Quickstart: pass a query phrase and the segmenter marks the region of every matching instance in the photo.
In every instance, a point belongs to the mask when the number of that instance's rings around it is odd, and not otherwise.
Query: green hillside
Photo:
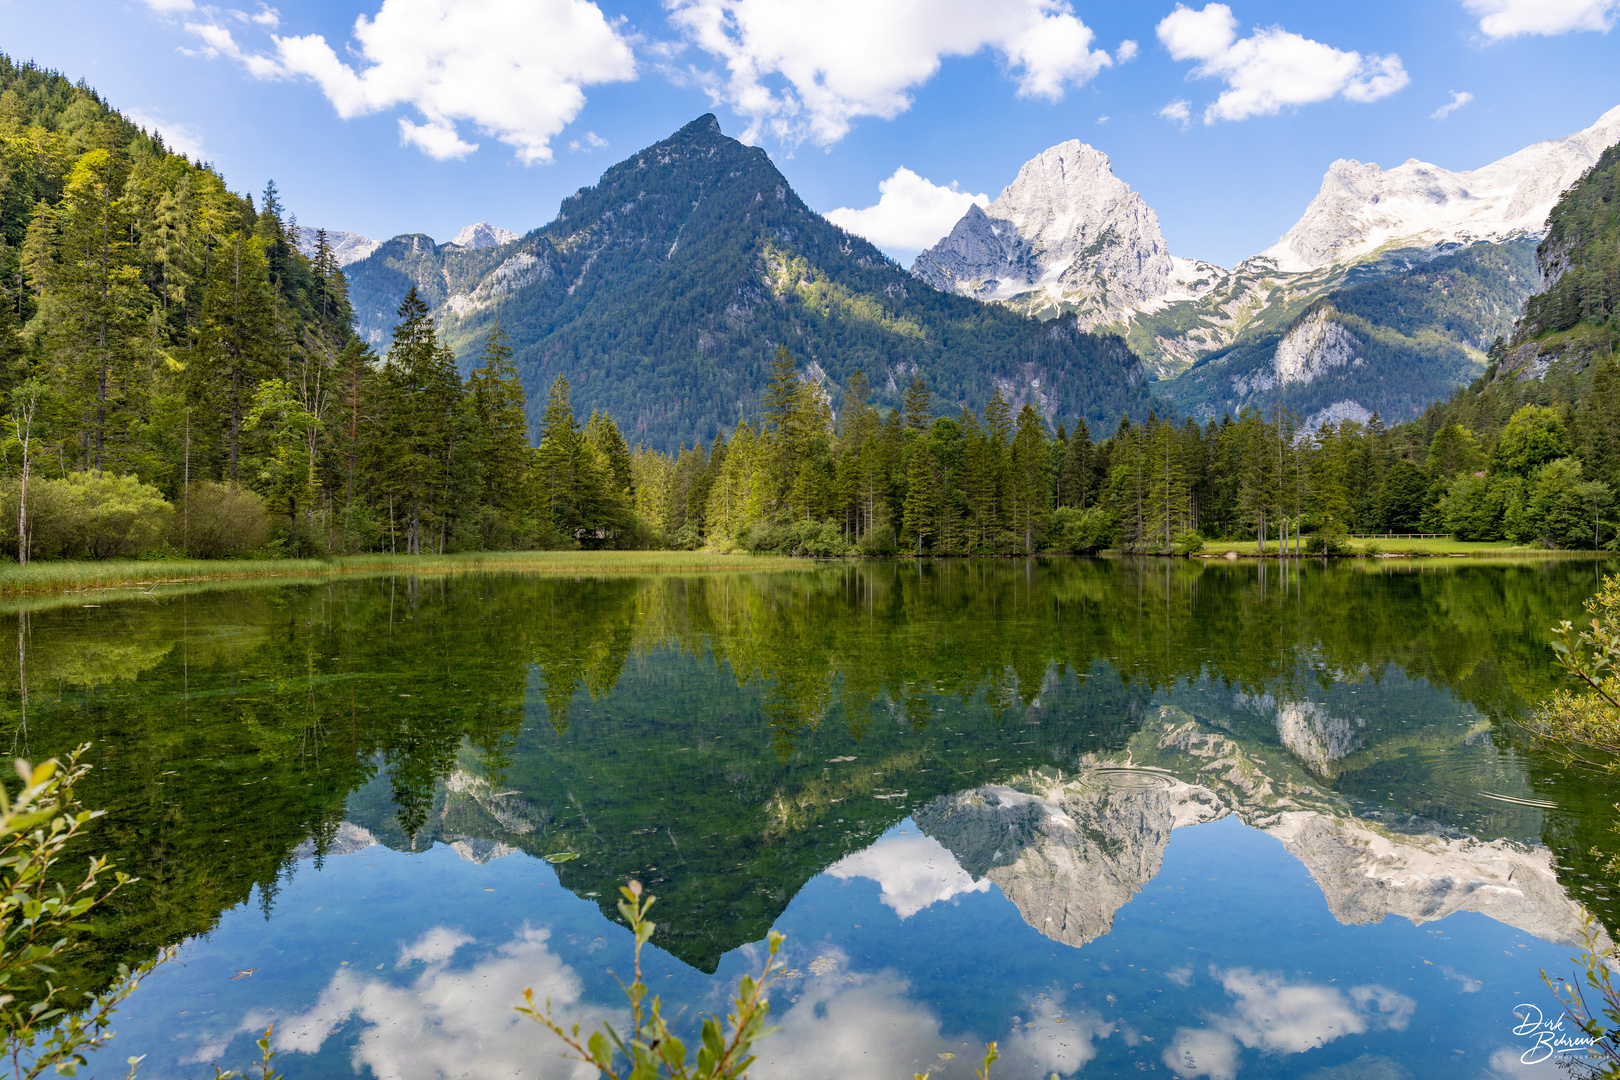
[[[1540,282],[1531,241],[1505,244],[1480,244],[1380,277],[1389,260],[1352,272],[1347,284],[1320,296],[1284,323],[1256,327],[1232,345],[1201,360],[1181,376],[1155,386],[1155,390],[1192,416],[1214,417],[1252,407],[1266,411],[1278,405],[1309,417],[1340,403],[1355,404],[1345,415],[1380,414],[1388,420],[1407,420],[1481,374],[1491,341],[1510,332],[1525,300]],[[1278,361],[1278,346],[1292,337],[1298,351],[1315,352],[1318,362],[1302,368]],[[1337,328],[1323,334],[1323,323]]]
[[[1620,197],[1620,146],[1610,147],[1580,182],[1567,191],[1548,218],[1548,233],[1536,249],[1537,268],[1550,285],[1526,303],[1524,315],[1510,338],[1493,346],[1485,373],[1465,389],[1427,409],[1421,422],[1431,434],[1452,421],[1468,427],[1489,447],[1516,411],[1526,405],[1552,406],[1576,423],[1585,438],[1608,439],[1619,417],[1599,418],[1596,413],[1620,406],[1609,400],[1616,392],[1605,362],[1614,360],[1620,339]],[[1614,480],[1620,483],[1620,468],[1614,469]]]
[[[759,412],[771,356],[785,344],[808,376],[824,383],[836,411],[844,384],[858,367],[868,376],[878,405],[899,405],[904,385],[920,370],[943,413],[985,406],[997,388],[1017,407],[1031,401],[1053,426],[1081,417],[1110,425],[1124,412],[1143,416],[1151,403],[1142,366],[1120,338],[1082,333],[1071,318],[1041,324],[1001,308],[936,291],[911,276],[866,241],[837,228],[803,203],[763,151],[724,136],[710,115],[607,170],[598,184],[564,200],[555,221],[506,246],[470,252],[434,246],[424,237],[398,237],[347,270],[361,336],[377,342],[393,324],[389,315],[412,282],[433,305],[448,342],[465,358],[495,320],[510,334],[535,417],[545,388],[560,374],[569,378],[577,406],[614,414],[629,439],[667,450],[712,436]]]

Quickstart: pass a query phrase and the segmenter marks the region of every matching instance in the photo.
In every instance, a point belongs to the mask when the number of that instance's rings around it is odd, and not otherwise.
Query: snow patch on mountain
[[[1329,167],[1319,191],[1297,223],[1277,243],[1257,256],[1286,273],[1306,272],[1332,263],[1351,261],[1388,247],[1430,247],[1537,236],[1544,230],[1546,218],[1562,192],[1590,168],[1605,149],[1620,140],[1620,107],[1615,107],[1587,129],[1565,137],[1540,142],[1476,170],[1456,172],[1413,159],[1386,171],[1371,163],[1340,159]]]
[[[520,234],[483,222],[479,222],[463,228],[449,243],[460,248],[473,250],[497,246],[519,239]]]
[[[327,230],[328,243],[339,266],[345,266],[369,256],[380,246],[380,242],[359,234],[342,230]],[[297,244],[298,250],[307,257],[313,258],[316,252],[317,228],[300,227]]]
[[[1029,308],[1076,312],[1085,327],[1116,320],[1171,290],[1177,272],[1154,212],[1129,186],[1113,175],[1108,155],[1075,139],[1050,148],[1024,164],[1015,180],[985,209],[972,204],[948,236],[919,256],[911,271],[937,288],[985,300],[1016,301]]]

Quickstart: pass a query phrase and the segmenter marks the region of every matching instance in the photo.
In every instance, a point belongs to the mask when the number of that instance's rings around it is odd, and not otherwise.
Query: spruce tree
[[[908,385],[904,396],[903,413],[905,425],[908,430],[920,432],[927,430],[932,420],[932,410],[931,393],[925,380],[920,373],[915,374]]]

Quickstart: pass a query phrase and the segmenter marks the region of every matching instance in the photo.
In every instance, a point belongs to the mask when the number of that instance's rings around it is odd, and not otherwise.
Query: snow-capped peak
[[[1455,172],[1414,159],[1387,170],[1371,163],[1339,159],[1328,168],[1320,190],[1298,222],[1276,244],[1259,255],[1284,272],[1308,271],[1333,263],[1354,260],[1386,246],[1429,247],[1440,244],[1498,241],[1540,234],[1558,196],[1594,164],[1604,149],[1620,140],[1620,107],[1615,107],[1589,128],[1566,137],[1540,142],[1476,170]]]
[[[479,222],[463,228],[449,243],[465,249],[479,249],[501,245],[518,239],[521,234],[483,222]]]
[[[1023,164],[1017,176],[985,210],[972,206],[948,236],[918,257],[912,272],[939,288],[987,299],[1029,298],[1030,302],[1078,309],[1084,322],[1092,324],[1119,317],[1127,308],[1163,294],[1169,289],[1174,268],[1155,213],[1128,185],[1113,175],[1108,155],[1075,139],[1052,147]]]

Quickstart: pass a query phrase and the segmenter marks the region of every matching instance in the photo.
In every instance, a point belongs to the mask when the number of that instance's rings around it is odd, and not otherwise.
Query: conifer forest
[[[1487,375],[1407,424],[1345,420],[1311,429],[1287,410],[1251,410],[1198,424],[1161,400],[1103,430],[1051,421],[1030,397],[994,390],[982,412],[933,396],[926,368],[915,371],[899,408],[880,407],[859,368],[833,393],[785,343],[778,346],[757,414],[675,453],[631,444],[613,415],[577,415],[561,375],[532,412],[506,336],[495,322],[470,355],[454,355],[415,288],[405,296],[389,340],[374,347],[357,338],[344,273],[323,230],[307,238],[271,183],[257,196],[233,192],[216,169],[171,152],[81,84],[0,58],[0,388],[5,404],[0,550],[19,561],[164,554],[200,557],[417,553],[560,547],[692,548],[801,554],[1029,554],[1039,552],[1197,553],[1207,539],[1254,539],[1264,551],[1332,553],[1353,533],[1430,533],[1569,549],[1613,546],[1615,493],[1620,490],[1620,372],[1613,355],[1616,313],[1615,148],[1558,204],[1540,254],[1570,264],[1553,289],[1531,299],[1514,341],[1497,340]],[[1583,334],[1609,343],[1598,359],[1534,382],[1497,378],[1500,364],[1526,343]]]

